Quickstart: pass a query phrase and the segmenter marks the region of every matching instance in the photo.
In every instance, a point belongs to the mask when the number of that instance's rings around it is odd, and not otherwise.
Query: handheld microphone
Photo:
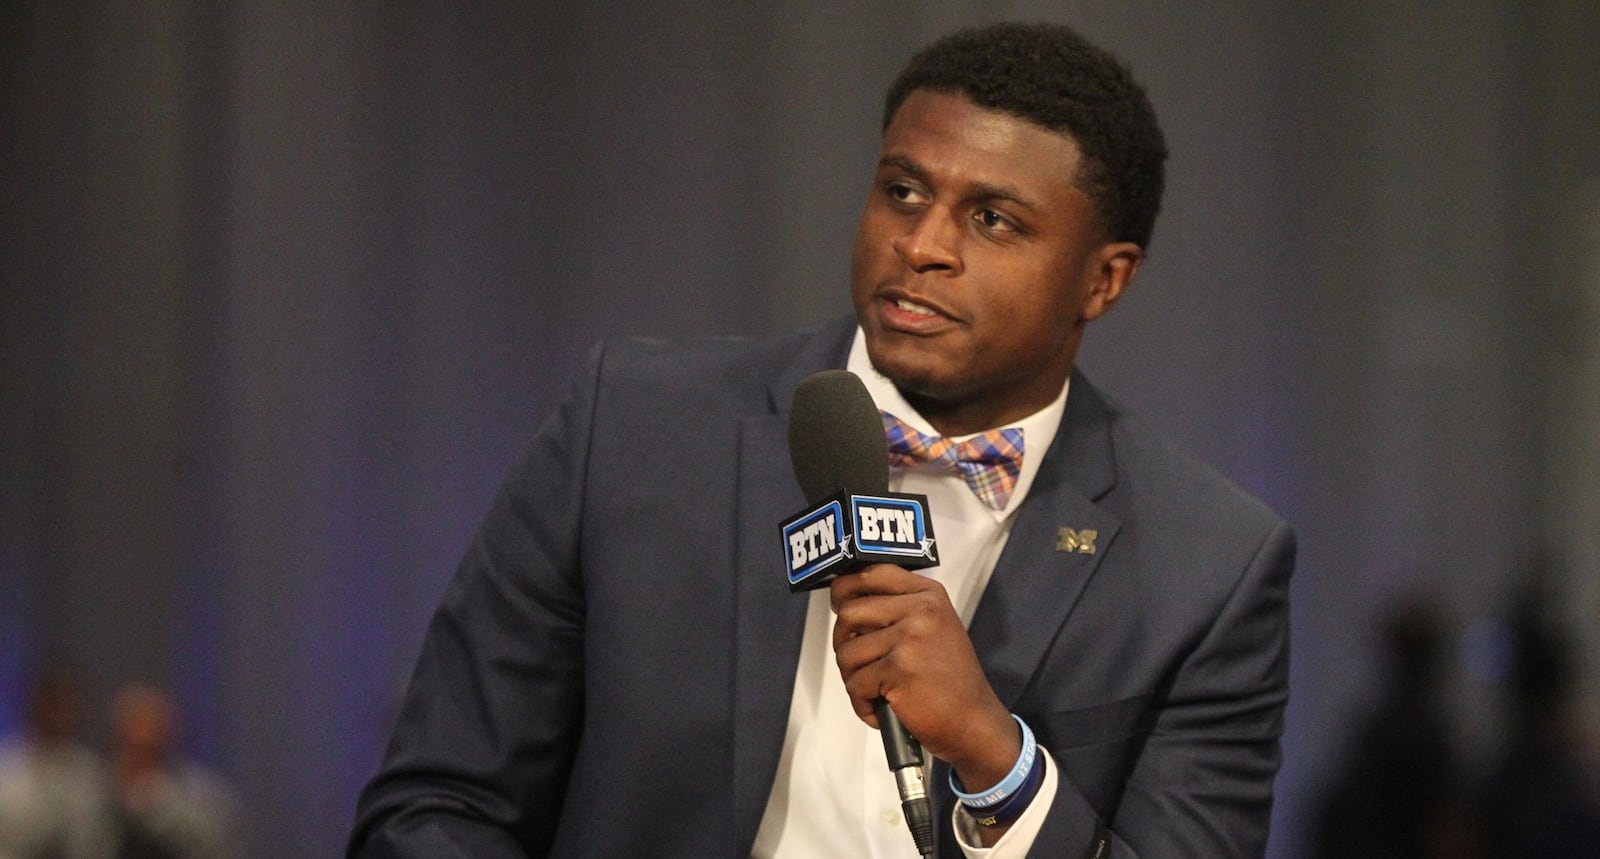
[[[910,570],[938,565],[937,549],[925,495],[888,492],[888,452],[881,415],[857,375],[834,369],[810,376],[799,385],[794,395],[789,426],[790,457],[796,477],[810,505],[780,525],[791,592],[820,588],[834,577],[874,563],[891,563]]]
[[[808,377],[794,391],[789,426],[791,465],[810,507],[781,525],[791,591],[809,590],[867,564],[885,562],[912,569],[938,564],[925,497],[888,492],[888,453],[881,415],[859,377],[845,370],[828,370]],[[895,776],[905,818],[921,856],[933,855],[933,828],[930,804],[924,781],[922,749],[881,696],[873,702],[890,770]]]

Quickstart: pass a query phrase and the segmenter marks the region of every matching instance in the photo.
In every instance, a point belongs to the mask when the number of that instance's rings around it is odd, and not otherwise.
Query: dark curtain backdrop
[[[21,685],[32,665],[61,658],[81,668],[92,703],[134,676],[168,684],[186,708],[188,747],[235,780],[250,816],[249,856],[334,855],[363,781],[373,770],[427,619],[496,486],[592,341],[608,336],[764,332],[845,313],[848,248],[875,152],[882,89],[915,47],[956,26],[1011,16],[1069,21],[1126,58],[1149,88],[1174,150],[1169,193],[1148,266],[1118,311],[1092,328],[1082,364],[1115,394],[1272,504],[1301,528],[1303,558],[1295,588],[1293,695],[1273,852],[1293,857],[1346,718],[1362,705],[1376,673],[1366,637],[1383,606],[1420,587],[1465,625],[1492,615],[1533,549],[1556,559],[1563,607],[1595,650],[1600,341],[1600,25],[1585,2],[1484,0],[1412,9],[1385,3],[869,3],[150,3],[8,5],[0,24],[0,732],[18,726]],[[1470,654],[1455,689],[1469,745],[1493,745],[1495,684],[1473,676]]]

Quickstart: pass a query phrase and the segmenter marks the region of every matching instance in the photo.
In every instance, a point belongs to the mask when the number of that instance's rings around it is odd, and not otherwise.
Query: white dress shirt
[[[810,592],[804,634],[784,745],[774,786],[752,851],[756,859],[832,859],[845,856],[878,859],[916,859],[918,853],[903,819],[894,776],[889,772],[879,733],[859,720],[849,702],[831,650],[833,616],[826,588]],[[928,464],[891,470],[889,490],[927,495],[941,565],[920,572],[942,582],[965,626],[969,624],[1009,534],[1015,513],[1028,491],[1064,413],[1067,385],[1047,407],[1011,425],[1024,430],[1024,454],[1018,480],[1004,510],[994,511],[975,496],[959,473]],[[1041,746],[1048,767],[1039,795],[993,848],[978,848],[977,826],[964,813],[953,811],[956,832],[966,855],[978,859],[1021,859],[1041,828],[1057,786],[1056,766]],[[938,435],[931,425],[905,401],[893,384],[870,366],[862,334],[858,329],[846,368],[861,377],[879,409],[891,413],[927,435]]]

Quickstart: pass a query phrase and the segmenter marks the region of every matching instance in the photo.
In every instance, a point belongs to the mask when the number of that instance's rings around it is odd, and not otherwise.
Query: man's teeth
[[[921,315],[931,316],[936,315],[932,310],[921,305],[902,299],[896,300],[897,307],[903,310]]]

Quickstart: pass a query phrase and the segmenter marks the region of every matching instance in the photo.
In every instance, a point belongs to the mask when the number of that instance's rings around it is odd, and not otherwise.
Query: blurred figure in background
[[[1551,619],[1550,601],[1540,586],[1545,570],[1536,566],[1532,583],[1516,602],[1511,621],[1515,655],[1510,670],[1506,746],[1487,786],[1480,815],[1490,855],[1526,857],[1533,859],[1593,859],[1600,854],[1600,740],[1592,706],[1585,708],[1577,694],[1577,655]]]
[[[1440,615],[1431,603],[1419,599],[1407,601],[1390,615],[1380,633],[1388,672],[1384,691],[1375,710],[1360,725],[1333,783],[1324,795],[1313,837],[1313,856],[1317,859],[1457,859],[1479,855],[1467,820],[1464,770],[1450,741],[1444,701],[1445,659],[1450,638]]]
[[[78,740],[80,704],[78,687],[71,673],[54,667],[37,673],[29,683],[24,733],[0,745],[0,859],[99,859],[112,855],[104,769],[97,755]]]
[[[120,834],[118,859],[210,859],[238,853],[237,806],[231,789],[216,775],[198,763],[183,758],[177,747],[179,714],[173,700],[161,690],[145,684],[133,684],[123,688],[115,698],[112,715],[113,739],[112,762],[114,814]]]

